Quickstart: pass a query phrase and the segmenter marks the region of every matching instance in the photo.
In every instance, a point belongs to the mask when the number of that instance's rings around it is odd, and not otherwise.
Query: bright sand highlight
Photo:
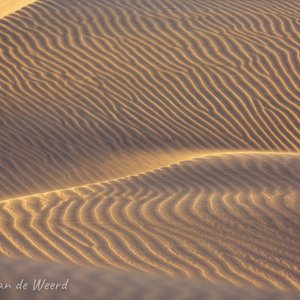
[[[20,276],[32,281],[34,275],[64,282],[66,273],[70,278],[70,288],[66,294],[28,293],[29,299],[59,298],[80,299],[92,290],[91,299],[174,299],[231,299],[298,299],[300,286],[299,236],[300,154],[300,66],[299,1],[269,1],[136,0],[42,0],[34,1],[0,1],[0,141],[0,282],[18,280]],[[15,299],[24,295],[10,291],[0,292],[1,299]]]
[[[4,17],[10,14],[15,12],[23,7],[24,7],[29,4],[33,3],[37,0],[16,0],[18,1],[12,0],[1,0],[0,3],[0,18]]]

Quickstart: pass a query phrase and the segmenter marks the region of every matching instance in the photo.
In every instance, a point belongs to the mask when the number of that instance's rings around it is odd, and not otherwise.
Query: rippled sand
[[[300,1],[274,1],[134,0],[60,0],[6,1],[0,3],[0,118],[0,256],[0,282],[17,280],[21,275],[29,280],[36,276],[62,279],[70,276],[70,288],[66,293],[52,292],[19,294],[13,291],[0,291],[5,300],[23,297],[44,299],[83,299],[90,288],[93,299],[169,299],[173,293],[179,299],[299,299],[300,295],[300,71]]]

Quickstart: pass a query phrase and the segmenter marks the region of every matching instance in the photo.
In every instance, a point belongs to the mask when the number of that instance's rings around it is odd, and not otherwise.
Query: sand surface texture
[[[89,289],[92,299],[114,300],[125,299],[300,299],[300,0],[259,0],[54,0],[20,1],[5,0],[0,2],[0,282],[43,277],[58,281],[70,277],[70,288],[67,292],[49,291],[37,293],[0,290],[0,298],[11,299],[84,299]]]
[[[25,6],[36,1],[37,0],[1,0],[0,3],[0,18],[15,12]]]

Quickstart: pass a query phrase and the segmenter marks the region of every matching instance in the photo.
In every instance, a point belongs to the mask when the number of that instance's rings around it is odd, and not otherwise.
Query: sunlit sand
[[[1,18],[10,14],[13,13],[29,4],[30,4],[36,1],[37,0],[1,0],[0,3],[0,18]]]
[[[136,0],[61,0],[11,1],[0,1],[0,103],[1,107],[0,118],[0,282],[14,282],[22,278],[33,281],[36,276],[56,281],[70,278],[70,287],[64,294],[58,291],[35,293],[0,289],[0,299],[26,298],[31,299],[83,299],[90,289],[94,292],[89,299],[172,299],[171,294],[180,299],[299,299],[300,295],[300,66],[299,1],[272,1]]]

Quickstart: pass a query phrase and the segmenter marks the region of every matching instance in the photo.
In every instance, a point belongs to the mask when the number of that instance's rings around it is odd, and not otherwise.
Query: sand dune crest
[[[234,284],[286,290],[300,289],[299,272],[299,232],[300,224],[298,216],[300,207],[297,201],[299,197],[300,156],[296,154],[267,154],[243,153],[214,155],[182,162],[151,172],[116,180],[5,201],[1,202],[1,237],[3,241],[1,252],[7,256],[24,257],[39,260],[51,260],[63,263],[70,262],[83,265],[93,265],[106,269],[115,269],[168,275],[173,277],[196,278],[216,282],[220,281]]]
[[[89,299],[117,300],[136,299],[227,299],[298,299],[300,288],[300,183],[300,42],[300,1],[284,0],[153,0],[62,0],[16,1],[2,0],[0,7],[0,280],[17,280],[20,275],[32,280],[34,276],[61,279],[67,274],[73,282],[68,293],[27,293],[29,299],[81,299],[90,293]],[[0,288],[0,299],[18,299],[24,296],[14,292],[3,292]]]
[[[13,13],[29,4],[36,2],[38,0],[1,0],[0,5],[0,18],[1,18]]]
[[[156,167],[149,164],[131,171],[122,169],[123,163],[117,159],[125,153],[132,153],[132,161],[135,153],[152,152],[150,156],[145,155],[144,160],[157,157],[163,152],[166,158],[170,149],[184,151],[191,149],[203,152],[233,150],[300,151],[299,62],[299,27],[295,14],[299,8],[296,1],[283,6],[277,1],[213,1],[156,1],[152,3],[148,1],[92,0],[77,1],[42,0],[0,21],[1,75],[0,103],[2,108],[0,137],[3,145],[0,153],[4,167],[0,172],[2,199],[110,179],[141,172]]]

